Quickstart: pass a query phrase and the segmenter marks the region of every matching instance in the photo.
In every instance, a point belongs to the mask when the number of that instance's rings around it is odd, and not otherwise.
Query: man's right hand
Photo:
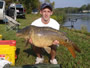
[[[29,39],[29,43],[33,44],[32,43],[32,39]]]
[[[25,49],[26,47],[27,49],[28,43],[32,44],[32,39],[30,39],[26,41]]]

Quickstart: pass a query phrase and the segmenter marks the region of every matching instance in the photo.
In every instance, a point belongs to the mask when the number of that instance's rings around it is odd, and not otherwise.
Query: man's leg
[[[51,51],[50,55],[51,55],[50,63],[53,64],[57,64],[57,60],[55,59],[56,55],[56,50],[57,46],[56,45],[52,45],[51,47]]]
[[[32,47],[34,52],[35,52],[36,56],[40,58],[42,57],[41,52],[41,48],[37,47],[33,45]]]
[[[42,54],[42,49],[33,45],[32,47],[34,52],[35,52],[36,56],[37,56],[35,64],[43,63],[44,59],[41,54]]]

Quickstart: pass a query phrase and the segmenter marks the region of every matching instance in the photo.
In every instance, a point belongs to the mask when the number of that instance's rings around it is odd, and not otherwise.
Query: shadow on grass
[[[36,57],[36,55],[34,51],[33,50],[32,45],[31,48],[29,48],[22,51],[28,54],[27,58],[28,57],[31,55]],[[42,56],[47,56],[50,60],[50,55],[42,48],[41,50],[42,54],[41,52]]]
[[[16,56],[16,61],[17,61],[19,53],[20,53],[20,48],[17,48],[16,50],[16,54],[17,58]]]
[[[28,54],[27,58],[28,57],[31,56],[29,55],[36,56],[35,53],[34,53],[32,48],[29,48],[22,51]]]

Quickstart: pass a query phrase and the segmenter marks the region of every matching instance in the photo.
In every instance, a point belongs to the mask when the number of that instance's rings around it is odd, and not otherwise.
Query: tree
[[[52,4],[53,8],[56,8],[54,7],[55,3],[54,0],[51,4]]]
[[[50,3],[50,0],[44,0],[44,2],[46,2]]]
[[[38,0],[24,0],[23,3],[24,4],[27,11],[27,13],[29,13],[34,9],[39,9],[40,5],[40,1]]]
[[[84,5],[80,8],[82,12],[82,10],[86,10],[86,7],[88,6]]]
[[[7,9],[10,4],[11,2],[12,4],[12,0],[5,0],[6,4],[6,7]]]
[[[40,1],[38,0],[33,0],[31,5],[33,6],[32,9],[34,9],[39,8],[40,4]]]
[[[86,10],[90,10],[90,4],[88,4],[86,8]]]

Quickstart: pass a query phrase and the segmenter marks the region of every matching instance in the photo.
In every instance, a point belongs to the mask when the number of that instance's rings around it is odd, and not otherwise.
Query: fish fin
[[[75,51],[73,47],[74,46],[68,46],[68,49],[74,58],[76,57]]]
[[[49,54],[51,53],[51,48],[49,47],[44,47],[45,51]]]
[[[24,40],[26,41],[25,48],[27,48],[29,41],[29,39]]]
[[[81,51],[77,45],[73,44],[74,49],[78,52],[81,53]]]

